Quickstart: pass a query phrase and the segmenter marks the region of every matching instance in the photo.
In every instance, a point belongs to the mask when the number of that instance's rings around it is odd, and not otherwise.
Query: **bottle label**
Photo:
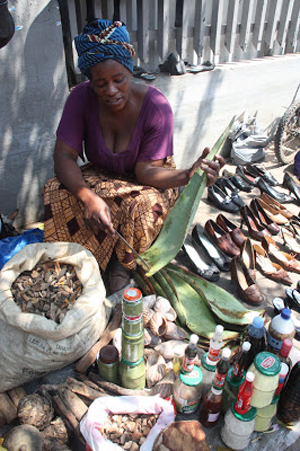
[[[216,388],[221,389],[223,388],[225,384],[226,378],[227,373],[223,374],[218,373],[218,371],[216,371],[215,376],[213,382],[213,384]]]
[[[238,414],[239,413],[243,414],[245,413],[249,410],[251,406],[250,405],[250,398],[246,398],[246,399],[242,397],[238,397],[238,398],[235,404],[235,408]]]
[[[183,371],[187,372],[191,372],[193,369],[194,364],[195,360],[195,358],[189,358],[185,356],[182,366]]]
[[[185,399],[175,394],[175,404],[178,411],[184,413],[191,413],[197,410],[198,404],[200,400],[200,397],[198,397],[194,399]]]
[[[269,331],[268,334],[268,343],[270,347],[277,351],[280,351],[283,341],[273,337],[270,333]]]
[[[218,362],[219,359],[220,349],[217,349],[209,348],[209,352],[207,358],[212,362]]]
[[[218,417],[219,419],[220,412],[216,412],[218,413],[209,413],[208,415],[207,422],[213,422],[217,421]]]
[[[235,377],[238,377],[239,376],[241,371],[241,367],[239,363],[237,361],[236,363],[235,361],[234,366],[232,373]]]

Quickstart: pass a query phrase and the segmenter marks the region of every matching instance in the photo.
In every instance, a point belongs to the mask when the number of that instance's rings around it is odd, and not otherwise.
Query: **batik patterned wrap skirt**
[[[178,189],[157,189],[152,187],[139,185],[133,178],[117,177],[107,174],[97,167],[89,164],[81,168],[84,179],[91,190],[101,197],[107,204],[110,209],[113,227],[118,230],[134,249],[141,254],[149,248],[158,235],[166,218],[178,195]],[[83,204],[62,185],[57,178],[53,177],[46,184],[43,191],[45,212],[44,225],[44,242],[51,242],[63,241],[68,242],[75,242],[82,245],[93,253],[102,271],[104,271],[115,249],[117,258],[128,271],[136,268],[136,258],[130,250],[117,236],[113,237],[110,232],[103,230],[96,235],[86,228],[83,216],[84,208]],[[168,157],[164,165],[166,167],[175,168],[173,158]]]

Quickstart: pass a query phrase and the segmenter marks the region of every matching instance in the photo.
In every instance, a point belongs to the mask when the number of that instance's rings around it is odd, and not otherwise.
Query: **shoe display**
[[[241,253],[240,256],[246,267],[251,277],[255,282],[256,278],[255,259],[255,257],[254,251],[251,240],[248,237],[244,242],[241,249]]]
[[[246,205],[240,208],[241,223],[241,227],[240,225],[241,229],[244,223],[248,229],[248,232],[250,237],[256,240],[261,241],[264,236],[266,235],[271,236],[270,232],[266,229],[263,225],[259,224],[257,220],[249,206]]]
[[[189,260],[193,267],[195,272],[207,280],[213,282],[219,280],[220,276],[220,272],[216,265],[209,261],[207,256],[204,252],[202,248],[195,243],[188,237],[187,237],[182,247],[182,248]]]
[[[273,206],[267,204],[261,199],[263,198],[256,198],[258,203],[272,221],[278,225],[283,225],[288,223],[288,218],[281,213],[281,209],[280,211],[275,205]]]
[[[269,185],[274,186],[279,186],[280,182],[273,176],[271,172],[267,171],[263,166],[247,163],[246,165],[246,169],[249,174],[256,178],[258,177],[262,177]]]
[[[239,197],[238,192],[236,186],[228,179],[224,177],[222,177],[217,180],[215,185],[217,185],[225,194],[229,196],[236,205],[240,207],[240,206],[244,205],[244,203],[240,196]]]
[[[226,272],[230,271],[230,261],[229,257],[218,248],[210,238],[207,234],[205,230],[201,225],[197,223],[194,227],[192,231],[192,237],[195,242],[201,247],[202,247],[208,256],[217,267],[222,271]]]
[[[255,305],[257,306],[264,302],[265,298],[259,287],[255,283],[255,282],[251,277],[248,270],[245,265],[241,258],[238,256],[233,258],[230,265],[231,269],[231,279],[236,285],[238,294],[242,300],[249,304]]]
[[[219,214],[216,219],[217,224],[226,232],[229,233],[234,243],[240,248],[241,248],[246,238],[241,229],[222,214]]]
[[[289,173],[286,172],[283,180],[282,186],[289,190],[290,193],[293,193],[297,200],[300,201],[300,186],[299,182],[296,182]]]
[[[275,208],[280,211],[280,213],[288,219],[290,219],[293,215],[293,213],[284,206],[282,205],[280,201],[278,201],[271,196],[269,195],[265,192],[264,191],[261,195],[261,199],[266,203],[264,204],[270,205],[270,207]]]
[[[287,285],[292,285],[292,280],[286,271],[282,267],[282,266],[277,263],[271,261],[266,251],[258,244],[253,244],[253,248],[255,255],[255,259],[256,263],[260,270],[263,275],[276,282],[281,283]]]
[[[255,198],[251,200],[250,204],[250,208],[255,216],[259,223],[264,227],[273,235],[277,235],[280,231],[280,227],[270,218],[266,212],[262,207],[256,198]]]
[[[227,212],[235,213],[239,211],[239,207],[234,203],[230,196],[226,195],[217,185],[212,185],[207,188],[208,195],[207,197],[208,201],[215,205],[218,208]]]
[[[283,226],[281,229],[281,235],[284,242],[285,246],[289,248],[293,253],[300,254],[300,236],[298,242],[294,230]]]
[[[260,189],[261,193],[265,192],[266,193],[274,199],[281,203],[285,203],[292,202],[293,198],[290,196],[283,193],[279,192],[274,188],[265,182],[262,178],[258,178],[256,184],[256,186]]]
[[[300,274],[300,262],[293,256],[285,252],[281,252],[279,248],[271,237],[265,236],[262,241],[262,246],[268,254],[272,256],[285,270],[298,273]]]
[[[238,246],[234,243],[229,233],[225,232],[216,222],[210,219],[210,220],[206,221],[205,225],[205,229],[209,236],[224,253],[231,257],[236,256],[240,254],[240,250]]]

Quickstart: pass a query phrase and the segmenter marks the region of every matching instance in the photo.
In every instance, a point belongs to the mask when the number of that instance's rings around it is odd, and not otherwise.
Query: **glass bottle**
[[[202,373],[200,369],[196,366],[194,366],[192,371],[187,373],[180,372],[174,386],[174,400],[176,407],[177,411],[182,413],[189,414],[195,412],[197,408],[201,398],[202,394]]]
[[[220,413],[222,409],[222,390],[215,389],[213,386],[210,390],[206,395],[203,400],[203,401],[200,413],[199,420],[203,426],[209,428],[214,426],[217,422],[219,418]]]
[[[254,391],[253,382],[255,378],[255,374],[253,372],[249,371],[248,371],[246,375],[246,378],[242,385],[240,386],[237,399],[235,403],[235,408],[236,412],[240,414],[246,414],[251,407],[250,404],[251,397]]]
[[[227,374],[229,370],[230,366],[229,357],[230,359],[231,352],[229,348],[224,348],[222,351],[221,357],[219,361],[216,366],[216,370],[215,375],[213,381],[213,387],[219,390],[223,390],[223,388],[225,384]]]
[[[246,371],[254,361],[255,357],[258,353],[263,352],[266,348],[266,331],[264,325],[264,321],[262,317],[256,316],[253,321],[248,327],[244,337],[244,341],[250,341],[251,347],[248,353],[248,361],[245,369]]]
[[[281,393],[278,405],[277,418],[281,421],[286,424],[293,424],[300,420],[300,361],[298,361],[293,367],[287,382]]]
[[[98,362],[98,368],[99,374],[102,378],[106,380],[114,383],[118,383],[118,371],[119,357],[119,353],[117,349],[114,345],[107,345],[102,347],[99,353]]]
[[[191,372],[193,369],[194,364],[197,353],[197,349],[196,345],[198,341],[198,336],[194,334],[193,333],[190,337],[190,341],[188,346],[186,347],[185,352],[184,358],[182,366],[182,371],[185,373]]]
[[[242,378],[244,373],[245,368],[248,366],[248,354],[251,347],[251,346],[250,342],[246,341],[245,341],[237,354],[234,360],[232,375],[232,378],[238,380]]]
[[[224,328],[222,325],[217,325],[215,329],[215,332],[213,336],[210,340],[210,344],[208,354],[206,359],[206,363],[209,365],[216,365],[219,360],[219,355],[223,344],[223,340],[222,336]]]

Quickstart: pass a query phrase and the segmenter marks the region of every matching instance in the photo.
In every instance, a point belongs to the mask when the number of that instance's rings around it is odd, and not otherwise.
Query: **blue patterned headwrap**
[[[113,23],[108,20],[97,19],[85,26],[82,33],[75,37],[75,44],[78,55],[78,64],[79,68],[84,75],[89,76],[90,74],[90,68],[103,60],[112,59],[123,65],[131,72],[133,72],[133,63],[132,58],[134,55],[134,51],[133,47],[129,42],[129,34],[124,23],[120,21],[117,21]]]

